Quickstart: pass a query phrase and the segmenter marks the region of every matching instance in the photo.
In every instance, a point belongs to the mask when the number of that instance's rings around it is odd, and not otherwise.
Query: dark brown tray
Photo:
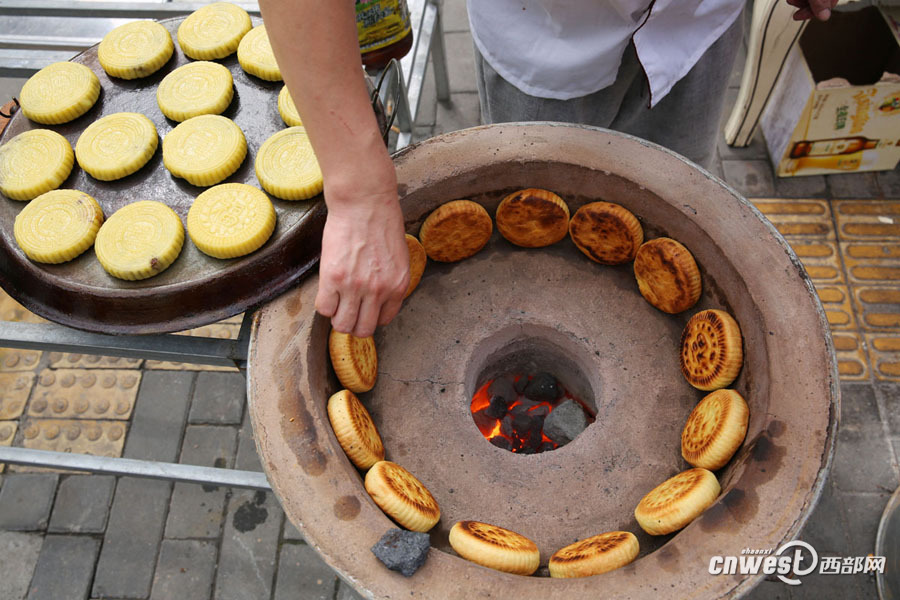
[[[26,204],[0,196],[0,286],[30,310],[50,320],[88,331],[123,334],[163,333],[191,328],[226,318],[275,297],[294,285],[317,262],[326,211],[321,195],[305,203],[272,199],[277,215],[277,225],[271,238],[261,249],[245,257],[223,261],[200,253],[187,236],[180,256],[164,273],[136,283],[115,279],[104,272],[92,248],[73,261],[59,265],[45,265],[30,261],[16,244],[13,234],[14,218]],[[68,124],[46,126],[31,122],[19,111],[0,137],[0,144],[31,128],[48,128],[64,135],[74,147],[84,128],[104,115],[125,111],[143,113],[154,122],[160,137],[160,148],[141,171],[111,183],[92,179],[77,164],[61,187],[81,190],[96,198],[107,217],[126,204],[140,200],[156,200],[167,204],[185,221],[194,198],[206,188],[197,187],[171,175],[162,164],[161,140],[177,123],[164,118],[156,102],[156,86],[170,71],[189,62],[176,43],[174,56],[160,71],[146,78],[129,81],[109,78],[98,63],[96,45],[71,60],[87,65],[100,79],[102,89],[99,100],[89,112]],[[260,186],[253,167],[258,148],[269,137],[285,127],[277,109],[277,95],[283,83],[263,81],[243,72],[234,54],[219,61],[231,70],[235,88],[234,99],[223,115],[234,120],[245,134],[249,153],[238,170],[225,181]],[[174,35],[183,17],[160,21]]]

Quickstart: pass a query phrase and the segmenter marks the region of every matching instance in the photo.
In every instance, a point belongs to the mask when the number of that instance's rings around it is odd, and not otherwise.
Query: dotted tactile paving
[[[0,372],[14,372],[29,371],[33,370],[37,367],[41,357],[41,352],[34,350],[22,350],[16,349],[0,348]]]
[[[35,374],[26,372],[18,373],[0,373],[0,421],[20,418],[24,410],[25,406],[34,383]]]
[[[787,239],[805,267],[810,278],[815,282],[817,287],[823,282],[837,284],[842,284],[846,283],[840,259],[837,243],[829,241],[801,240],[794,238]]]
[[[82,419],[102,419],[127,420],[131,415],[141,379],[141,370],[106,370],[64,369],[56,370],[44,369],[38,378],[27,413],[31,417],[44,417]]]
[[[853,331],[833,331],[832,335],[838,364],[839,375],[842,380],[857,381],[869,379],[869,368],[865,350],[865,344],[860,333]]]
[[[82,354],[51,352],[49,358],[51,368],[107,369],[139,369],[143,362],[143,359],[134,359],[86,354]]]
[[[863,201],[835,201],[834,203],[838,234],[842,240],[860,240],[864,241],[879,240],[896,241],[900,235],[900,202],[894,202],[881,200]]]
[[[851,302],[849,287],[845,285],[832,285],[815,282],[816,290],[824,309],[833,333],[838,331],[858,329]]]
[[[831,209],[827,201],[821,200],[792,200],[754,199],[753,203],[775,226],[785,237],[798,237],[798,241],[805,238],[817,238],[831,240],[836,238],[832,222]]]
[[[186,335],[202,337],[214,337],[224,339],[237,339],[240,329],[240,321],[230,322],[233,317],[228,320],[178,333],[178,335]],[[226,371],[235,372],[239,370],[235,367],[229,367],[202,365],[187,363],[164,361],[147,360],[144,368],[156,370]]]
[[[121,456],[127,429],[127,423],[118,421],[80,420],[66,419],[26,419],[20,424],[22,445],[27,448],[116,457]],[[18,472],[31,472],[44,469],[37,469],[30,467],[11,466],[10,470]]]
[[[12,298],[2,290],[0,290],[0,320],[21,322],[40,323],[48,322],[47,321],[31,312]]]
[[[873,371],[878,379],[900,381],[900,331],[893,334],[866,334],[868,348]]]
[[[14,439],[17,429],[18,423],[15,421],[0,421],[0,446],[10,446]],[[0,474],[5,470],[5,463],[0,463]]]

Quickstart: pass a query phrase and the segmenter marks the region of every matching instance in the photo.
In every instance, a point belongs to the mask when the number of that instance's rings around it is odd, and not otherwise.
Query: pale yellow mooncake
[[[255,163],[256,174],[263,188],[272,195],[285,200],[304,200],[314,197],[323,190],[323,176],[305,129],[301,127],[291,127],[278,132],[266,140],[258,151]]]
[[[242,39],[238,47],[237,54],[239,63],[245,72],[267,81],[281,81],[282,77],[267,35],[265,25],[259,25],[246,34]]]
[[[237,170],[247,154],[247,144],[243,132],[232,120],[219,115],[201,115],[184,121],[167,134],[163,141],[163,162],[167,169],[176,177],[180,177],[197,186],[209,186],[217,184],[228,177]]]
[[[103,221],[103,214],[99,205],[93,197],[77,190],[66,189],[49,191],[29,202],[16,217],[14,225],[14,236],[18,245],[30,259],[40,263],[56,264],[72,260],[90,248]]]
[[[302,121],[295,104],[288,90],[287,86],[284,86],[279,93],[277,101],[278,110],[285,124],[290,127],[298,126],[302,126]]]
[[[112,276],[127,280],[142,280],[158,274],[170,266],[179,255],[184,241],[184,230],[180,219],[172,209],[157,201],[139,201],[125,206],[117,211],[101,226],[95,241],[95,253],[103,268]]]
[[[187,222],[188,234],[195,245],[207,255],[222,259],[242,256],[255,251],[268,240],[275,228],[276,214],[272,203],[264,192],[252,186],[240,183],[229,183],[215,186],[201,193],[194,201],[188,213]]]
[[[86,172],[96,179],[104,181],[116,180],[136,172],[148,162],[158,148],[158,133],[152,121],[140,113],[121,112],[112,114],[102,118],[88,126],[81,135],[76,143],[75,154],[79,164]]]
[[[98,46],[97,54],[100,65],[110,76],[128,80],[145,77],[157,71],[167,63],[174,51],[174,44],[170,34],[163,25],[155,21],[136,21],[121,25],[108,33]]]
[[[19,100],[23,114],[32,121],[43,124],[61,124],[74,120],[88,111],[98,99],[101,89],[98,77],[85,65],[72,62],[57,62],[45,67],[30,77],[22,87]]]
[[[7,197],[14,200],[30,200],[48,191],[58,188],[69,175],[74,164],[75,158],[73,150],[68,140],[56,132],[45,129],[32,129],[19,134],[0,147],[0,191]]]
[[[182,22],[177,31],[177,39],[182,50],[187,56],[196,60],[212,60],[226,57],[235,52],[242,38],[252,27],[250,16],[242,7],[226,2],[215,2],[202,7],[191,14]]]
[[[222,64],[206,61],[197,61],[182,66],[168,74],[160,83],[157,89],[157,102],[161,111],[167,118],[180,122],[196,116],[207,114],[220,114],[227,109],[233,98],[233,80],[230,70]]]

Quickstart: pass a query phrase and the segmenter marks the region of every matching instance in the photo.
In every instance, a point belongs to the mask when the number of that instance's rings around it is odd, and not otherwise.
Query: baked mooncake
[[[630,211],[617,204],[599,201],[587,204],[578,209],[570,221],[569,230],[573,242],[587,257],[596,262],[607,265],[616,265],[632,261],[643,240],[643,230],[638,220]]]
[[[182,66],[169,73],[160,83],[157,89],[157,103],[162,113],[169,119],[180,122],[205,114],[219,115],[227,109],[233,98],[233,80],[230,70],[222,64],[206,61],[195,61]]]
[[[503,199],[497,209],[496,214],[497,229],[507,240],[519,246],[530,248],[544,247],[562,240],[568,232],[569,222],[569,210],[564,200],[556,194],[547,190],[535,188],[529,188],[510,194]]]
[[[197,186],[212,186],[224,180],[236,171],[247,155],[247,144],[243,132],[232,120],[220,115],[201,115],[182,122],[166,135],[163,141],[163,163],[173,175],[180,177]]]
[[[66,262],[75,258],[93,245],[96,235],[103,221],[102,209],[94,198],[80,191],[68,189],[58,189],[44,193],[28,203],[16,217],[14,225],[14,236],[18,245],[30,259],[41,263],[56,264]]]
[[[196,60],[212,60],[227,57],[236,51],[242,38],[252,27],[250,16],[243,8],[228,2],[215,2],[204,6],[190,14],[181,24],[177,31],[178,43],[185,55]]]
[[[440,509],[432,494],[419,480],[403,467],[390,461],[379,461],[372,466],[366,474],[364,484],[366,490],[378,506],[397,523],[409,530],[423,532],[429,531],[440,519]]]
[[[461,521],[454,524],[449,533],[449,541],[452,548],[462,557],[483,566],[510,573],[522,575],[529,575],[535,572],[539,566],[540,556],[539,549],[533,541],[517,533],[498,526],[476,521]]]
[[[75,161],[74,151],[66,138],[56,132],[45,129],[32,129],[19,134],[0,147],[0,191],[7,197],[14,200],[29,200],[60,186],[70,174]]]
[[[85,65],[73,62],[58,62],[49,65],[31,76],[21,89],[19,100],[23,114],[32,121],[43,124],[61,124],[74,120],[88,111],[96,102],[99,97],[101,87],[98,77]]]
[[[80,136],[76,144],[75,153],[79,165],[90,175],[96,179],[104,181],[116,180],[136,172],[148,162],[158,148],[158,133],[152,121],[141,113],[121,112],[106,116],[89,125]]]
[[[117,27],[108,33],[99,44],[97,54],[99,63],[109,76],[127,80],[145,77],[154,73],[166,64],[174,52],[174,44],[170,34],[163,25],[155,21],[144,20],[127,23]]]
[[[151,201],[139,201],[123,207],[110,216],[100,228],[95,241],[95,252],[100,263],[111,276],[127,280],[140,280],[154,276],[168,268],[180,254],[184,239],[182,222],[173,210],[161,202]]]
[[[420,229],[419,238],[429,258],[441,262],[455,262],[470,257],[482,249],[489,241],[493,228],[492,219],[482,205],[469,200],[457,200],[443,204],[432,212],[426,219]]]
[[[210,256],[223,259],[239,257],[253,252],[265,244],[273,232],[276,224],[276,213],[271,202],[264,192],[250,185],[239,183],[227,183],[212,187],[202,193],[194,200],[187,217],[187,230],[192,241],[201,251]]]
[[[693,468],[680,473],[662,483],[642,498],[634,512],[638,524],[650,535],[662,535],[674,532],[684,527],[705,511],[716,499],[720,492],[720,486],[714,474],[704,468]]]
[[[260,146],[255,163],[256,175],[264,190],[276,197],[286,200],[304,200],[312,198],[322,192],[324,182],[322,173],[305,129],[301,127],[291,127],[278,132],[270,137]]]

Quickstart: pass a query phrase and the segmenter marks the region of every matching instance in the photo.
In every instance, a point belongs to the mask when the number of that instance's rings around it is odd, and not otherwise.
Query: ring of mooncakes
[[[700,271],[690,251],[675,239],[663,237],[648,241],[641,245],[634,258],[634,272],[641,295],[652,305],[661,311],[671,314],[676,314],[692,307],[699,300],[702,289]]]
[[[365,475],[364,485],[366,490],[378,506],[390,517],[400,525],[412,531],[427,532],[440,520],[440,509],[432,494],[419,480],[406,469],[396,463],[382,460],[374,464]]]
[[[498,526],[476,521],[461,521],[454,524],[449,533],[449,541],[451,546],[461,557],[486,567],[505,572],[522,575],[529,575],[535,572],[539,566],[540,554],[538,547],[533,541],[517,533]]]
[[[208,114],[218,115],[225,111],[231,103],[234,94],[233,79],[230,70],[222,64],[206,61],[195,61],[179,67],[164,77],[157,89],[157,103],[162,113],[169,119],[181,122],[193,117]]]
[[[282,81],[282,76],[266,32],[264,23],[252,29],[242,38],[238,47],[237,54],[239,63],[246,73],[267,81]]]
[[[200,186],[212,186],[224,180],[236,171],[247,155],[247,144],[243,132],[232,120],[220,115],[201,115],[189,119],[179,124],[167,134],[163,140],[163,163],[174,176],[183,178],[193,185]]]
[[[371,417],[366,409],[352,392],[348,390],[343,390],[330,397],[327,406],[327,411],[331,425],[339,444],[356,467],[364,470],[369,468],[379,461],[384,460],[385,452],[383,442]]]
[[[569,232],[574,243],[587,257],[596,262],[607,265],[616,265],[631,261],[635,256],[643,240],[643,230],[637,218],[628,210],[617,204],[599,201],[587,204],[578,209],[570,221]]]
[[[724,466],[739,448],[746,435],[749,419],[749,409],[743,397],[736,390],[720,389],[705,396],[693,409],[683,429],[681,440],[682,457],[691,465],[714,471]]]
[[[626,565],[633,561],[639,553],[639,542],[634,534],[624,531],[614,531],[593,536],[566,546],[555,552],[551,557],[548,566],[552,578],[570,578],[591,576],[608,572]]]
[[[68,189],[57,189],[45,193],[29,202],[15,218],[14,227],[14,236],[18,245],[30,259],[36,262],[51,264],[58,264],[74,259],[93,245],[98,230],[103,222],[103,211],[94,198],[80,191]]]
[[[428,257],[439,262],[455,262],[470,257],[482,249],[490,239],[493,227],[492,219],[482,205],[469,200],[457,200],[443,204],[432,212],[425,220],[420,229],[419,238]]]
[[[529,188],[510,194],[503,199],[497,209],[496,214],[497,229],[508,241],[521,247],[534,248],[547,246],[562,240],[568,232],[569,222],[569,210],[564,200],[554,193],[543,189]]]
[[[158,147],[158,133],[152,121],[140,113],[121,112],[106,116],[89,125],[80,136],[75,147],[75,155],[80,166],[90,175],[96,179],[106,181],[120,179],[137,171],[149,161]]]
[[[10,199],[25,201],[57,188],[64,182],[69,175],[75,162],[74,151],[66,138],[56,132],[45,129],[32,129],[17,135],[0,147],[0,192]]]
[[[743,360],[742,337],[739,325],[731,315],[724,311],[713,309],[701,311],[692,316],[684,327],[681,340],[680,366],[683,375],[692,386],[703,391],[711,391],[729,386],[736,378],[741,368]]]
[[[99,97],[101,87],[98,77],[85,65],[73,62],[56,62],[45,67],[30,77],[22,87],[19,100],[23,114],[32,121],[43,124],[61,124],[74,120],[88,111],[96,102]]]
[[[708,470],[700,468],[694,468],[679,473],[656,487],[643,497],[633,513],[639,525],[650,535],[662,535],[674,532],[684,527],[705,511],[716,499],[720,492],[720,486],[714,474]]]
[[[227,57],[236,51],[242,38],[252,27],[250,16],[242,7],[226,2],[215,2],[202,7],[186,17],[177,30],[178,43],[185,55],[196,60],[213,60]]]
[[[100,263],[109,274],[120,279],[139,280],[154,276],[168,268],[178,256],[183,246],[184,234],[182,222],[173,210],[161,202],[151,201],[139,201],[123,207],[110,216],[101,227],[95,240],[95,252]]]
[[[174,52],[174,45],[171,35],[165,27],[156,21],[145,20],[126,23],[115,28],[104,36],[98,47],[97,54],[99,63],[109,76],[129,80],[145,77],[157,71],[166,64]]]

